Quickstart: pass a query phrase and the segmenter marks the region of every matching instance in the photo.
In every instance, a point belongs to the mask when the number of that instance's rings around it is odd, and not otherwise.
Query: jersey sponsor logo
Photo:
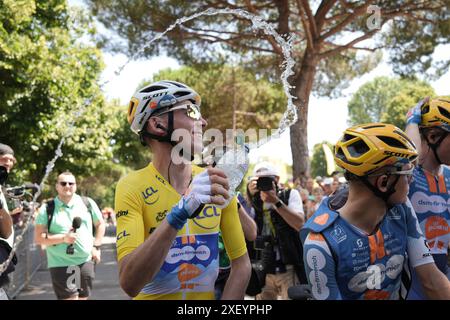
[[[220,213],[215,206],[213,206],[209,205],[204,207],[202,211],[200,213],[193,221],[196,225],[204,229],[214,229],[219,225],[220,221],[221,220],[214,217],[220,217]]]
[[[168,211],[167,210],[163,210],[165,211],[159,212],[156,214],[156,221],[159,222],[160,222],[165,219],[166,216]]]
[[[444,236],[450,233],[448,222],[444,218],[437,216],[432,216],[427,219],[425,223],[425,235],[428,240],[438,238],[436,237]],[[430,244],[432,247],[431,243]]]
[[[357,239],[356,243],[359,249],[360,248],[363,246],[363,241],[360,237],[359,239]]]
[[[401,218],[401,214],[396,207],[392,208],[388,213],[387,218],[391,220],[400,220]]]
[[[128,234],[126,230],[123,231],[117,234],[117,241],[118,241],[126,237],[130,236],[129,232]]]
[[[341,226],[337,225],[336,225],[331,233],[331,236],[335,239],[337,243],[339,243],[347,239],[347,235]]]
[[[312,285],[312,291],[313,295],[316,299],[323,300],[329,297],[330,291],[327,285],[328,280],[326,274],[321,271],[325,266],[326,262],[325,256],[316,248],[313,248],[307,251],[307,260],[308,266],[312,269],[309,275],[309,280]]]
[[[116,219],[117,219],[123,216],[127,216],[128,214],[128,210],[120,210],[122,211],[118,211],[116,215]]]
[[[201,245],[196,248],[191,246],[187,246],[180,248],[171,248],[169,251],[165,261],[169,264],[176,264],[181,261],[190,261],[197,257],[198,260],[205,261],[210,258],[211,252],[208,247],[204,245]]]
[[[408,159],[415,157],[415,155],[409,155],[405,153],[398,152],[394,152],[386,150],[384,151],[384,155],[386,155],[390,156],[403,158]]]
[[[411,198],[411,202],[417,214],[429,212],[438,213],[443,213],[446,211],[450,211],[450,198],[446,201],[443,196],[437,195],[433,195],[429,196],[423,192],[418,191],[414,193]]]
[[[160,191],[157,189],[156,190],[152,187],[148,187],[145,191],[142,192],[142,195],[146,204],[151,205],[155,204],[159,199],[159,195],[155,195]]]
[[[352,291],[361,293],[367,291],[365,290],[381,289],[386,276],[390,279],[395,280],[399,276],[401,272],[403,267],[404,257],[401,255],[395,255],[390,257],[386,263],[386,265],[380,263],[373,265],[369,265],[366,270],[358,273],[349,281],[348,285],[348,289]]]
[[[166,183],[164,179],[158,175],[156,173],[155,178],[163,184],[166,185]]]

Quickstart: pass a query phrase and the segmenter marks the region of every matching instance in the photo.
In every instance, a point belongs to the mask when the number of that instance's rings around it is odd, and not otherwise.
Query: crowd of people
[[[450,100],[445,98],[423,99],[406,115],[407,125],[405,131],[387,123],[366,123],[346,129],[337,141],[334,150],[335,163],[343,170],[326,177],[301,176],[291,185],[281,183],[278,168],[268,162],[257,163],[248,181],[243,181],[245,192],[232,196],[229,177],[225,171],[215,166],[215,161],[199,166],[192,163],[193,155],[203,151],[202,133],[207,124],[200,111],[201,99],[194,89],[182,83],[164,80],[143,87],[134,94],[128,107],[128,121],[133,132],[138,135],[143,146],[152,150],[152,159],[146,167],[130,173],[119,181],[116,188],[114,209],[106,208],[101,212],[93,200],[76,195],[76,178],[69,172],[60,173],[56,182],[57,196],[41,206],[36,218],[35,242],[46,247],[53,288],[58,299],[88,299],[91,290],[95,264],[101,261],[101,245],[106,222],[117,227],[118,281],[123,290],[135,299],[242,299],[247,295],[259,300],[289,299],[289,289],[301,285],[310,286],[312,299],[450,299],[450,286],[448,267],[450,208]],[[0,192],[0,234],[2,246],[10,245],[12,220]],[[5,179],[15,162],[13,149],[0,144],[1,178]],[[81,275],[80,283],[74,285],[67,270],[72,267],[79,268]],[[184,130],[184,136],[174,135],[175,130]]]

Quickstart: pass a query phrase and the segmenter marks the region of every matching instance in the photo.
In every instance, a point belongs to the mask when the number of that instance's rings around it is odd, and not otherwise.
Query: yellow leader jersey
[[[235,197],[227,207],[222,210],[213,205],[206,205],[200,214],[194,219],[189,219],[185,225],[178,233],[160,270],[150,283],[146,284],[135,299],[214,299],[214,284],[218,274],[219,264],[218,233],[221,231],[227,253],[232,260],[241,257],[247,251],[243,233],[237,210],[237,201]],[[115,197],[115,206],[117,221],[117,252],[119,261],[138,247],[145,241],[165,218],[175,204],[179,202],[181,196],[159,173],[151,162],[147,167],[129,174],[118,182]],[[204,169],[193,165],[193,175],[201,173]]]

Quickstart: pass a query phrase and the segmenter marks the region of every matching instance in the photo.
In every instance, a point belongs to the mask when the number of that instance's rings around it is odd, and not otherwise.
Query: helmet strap
[[[396,175],[394,183],[391,184],[386,192],[383,192],[369,182],[367,176],[359,177],[360,180],[371,190],[374,195],[380,198],[385,202],[387,207],[389,208],[392,206],[388,204],[388,200],[390,196],[396,192],[395,186],[397,184],[400,177],[399,175]]]
[[[174,130],[173,112],[168,112],[168,128],[165,135],[162,136],[153,134],[148,132],[147,129],[147,124],[144,128],[140,133],[139,135],[141,143],[145,146],[147,145],[146,140],[145,142],[145,137],[153,139],[163,143],[168,143],[174,146],[177,144],[175,142],[171,140],[171,137]]]
[[[425,138],[429,146],[433,151],[435,158],[440,166],[442,163],[438,155],[437,150],[439,146],[449,133],[450,132],[445,131],[436,143],[431,143],[425,135]]]

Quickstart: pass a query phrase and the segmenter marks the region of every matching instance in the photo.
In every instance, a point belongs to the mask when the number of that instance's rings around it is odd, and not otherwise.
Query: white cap
[[[333,178],[325,178],[323,183],[325,184],[323,185],[331,185],[333,182]]]
[[[264,162],[257,164],[254,169],[254,175],[255,177],[268,176],[275,176],[279,177],[279,173],[278,172],[274,166],[267,162]]]
[[[339,183],[346,183],[346,181],[347,181],[345,177],[339,177],[338,179]]]

